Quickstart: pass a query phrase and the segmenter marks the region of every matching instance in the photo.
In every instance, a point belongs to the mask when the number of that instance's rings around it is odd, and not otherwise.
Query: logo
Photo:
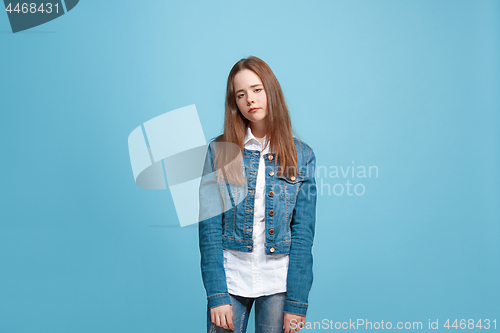
[[[14,33],[32,28],[48,22],[61,16],[73,9],[78,4],[79,0],[44,0],[46,1],[36,0],[16,1],[4,0],[5,8],[10,22],[11,28]]]
[[[231,195],[224,191],[226,199],[221,202],[215,172],[204,173],[205,161],[208,147],[195,105],[193,104],[163,114],[147,121],[142,125],[135,128],[128,137],[128,144],[130,160],[133,174],[136,184],[140,187],[147,189],[159,189],[164,190],[169,187],[181,228],[220,214],[242,201],[246,192],[245,187],[233,188]],[[239,146],[227,142],[222,149],[239,151]]]

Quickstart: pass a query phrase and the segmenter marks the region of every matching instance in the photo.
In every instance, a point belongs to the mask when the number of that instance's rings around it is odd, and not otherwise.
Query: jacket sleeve
[[[222,199],[220,195],[219,188],[214,170],[214,165],[212,147],[213,140],[208,147],[200,183],[200,206],[200,210],[198,227],[199,235],[199,243],[201,258],[201,268],[203,283],[206,290],[208,305],[210,308],[224,304],[231,304],[227,286],[226,277],[223,262],[222,231],[223,211]]]
[[[308,304],[308,297],[313,281],[313,265],[312,248],[315,231],[316,207],[317,190],[315,179],[315,167],[316,159],[312,148],[305,164],[305,181],[301,183],[297,199],[290,226],[291,228],[291,244],[287,277],[287,298],[284,311],[290,313],[301,315],[306,315]]]

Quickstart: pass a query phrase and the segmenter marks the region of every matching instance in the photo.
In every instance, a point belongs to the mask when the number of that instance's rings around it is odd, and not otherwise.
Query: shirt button
[[[271,253],[275,252],[275,248],[273,247],[271,247],[270,250]]]
[[[270,171],[269,174],[269,176],[272,176],[270,177],[274,176],[274,171]]]
[[[273,156],[272,155],[268,155],[268,160],[271,160],[269,161],[273,160]]]
[[[256,194],[256,199],[259,199],[259,194]]]
[[[269,194],[270,197],[273,197],[274,193],[273,191],[270,191]]]
[[[269,215],[272,216],[274,215],[274,211],[272,209],[270,212],[269,210]]]
[[[251,237],[255,240],[256,236]]]
[[[257,266],[257,262],[252,263],[255,265],[253,266]],[[273,250],[273,252],[274,252],[274,251]]]
[[[274,233],[274,229],[270,229],[269,232],[270,235],[273,235]]]

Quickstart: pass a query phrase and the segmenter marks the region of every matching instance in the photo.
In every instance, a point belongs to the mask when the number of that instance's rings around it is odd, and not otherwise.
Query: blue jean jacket
[[[313,280],[312,268],[313,264],[312,249],[315,227],[317,189],[314,175],[316,159],[312,148],[300,140],[294,138],[298,158],[297,163],[298,173],[296,177],[289,178],[277,175],[277,167],[274,162],[275,153],[264,154],[266,167],[265,182],[265,221],[266,233],[265,250],[268,255],[289,253],[289,263],[287,275],[287,298],[284,312],[306,315],[308,304],[308,297]],[[212,140],[207,151],[200,188],[200,221],[198,225],[202,278],[207,294],[208,305],[210,308],[224,304],[231,304],[228,292],[223,261],[223,249],[227,249],[248,252],[253,251],[253,241],[252,237],[254,200],[258,166],[261,152],[244,149],[241,166],[247,181],[244,188],[216,182],[214,160],[216,152],[215,140]]]

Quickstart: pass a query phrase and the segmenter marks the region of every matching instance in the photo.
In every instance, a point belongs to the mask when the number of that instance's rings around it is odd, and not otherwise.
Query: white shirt
[[[244,147],[249,150],[256,150],[261,151],[256,183],[254,210],[253,236],[254,246],[252,252],[244,252],[224,249],[224,265],[228,290],[229,293],[245,297],[256,297],[273,294],[286,291],[286,282],[289,258],[289,254],[278,254],[266,255],[265,250],[265,164],[263,155],[269,152],[269,146],[262,151],[262,145],[253,135],[250,128],[248,128],[244,142]],[[268,142],[267,137],[264,146]]]

